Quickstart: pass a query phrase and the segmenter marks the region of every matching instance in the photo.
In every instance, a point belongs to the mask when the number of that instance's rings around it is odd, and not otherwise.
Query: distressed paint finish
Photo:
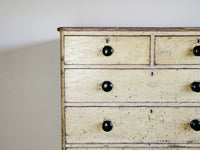
[[[105,36],[65,36],[65,64],[149,64],[150,42],[150,37],[148,36]],[[114,53],[110,56],[104,56],[102,52],[103,47],[108,45],[112,47],[114,49]]]
[[[81,27],[59,27],[61,39],[61,64],[62,130],[62,150],[97,150],[95,149],[118,150],[195,150],[200,149],[200,134],[191,130],[188,123],[193,119],[200,118],[200,111],[199,94],[191,92],[189,85],[194,80],[198,80],[200,64],[198,57],[193,56],[192,50],[195,45],[199,45],[197,40],[200,36],[200,27],[194,28],[141,28],[105,27],[101,28]],[[114,119],[114,129],[109,133],[102,133],[101,126],[102,119]],[[102,92],[101,87],[101,81],[110,78],[114,84],[114,89],[109,93]],[[106,57],[102,55],[101,51],[104,46],[111,44],[115,50],[112,56]],[[155,73],[150,77],[152,70]],[[159,85],[160,81],[165,86]],[[125,121],[124,126],[120,125]],[[96,143],[102,141],[104,143]],[[141,142],[136,144],[137,141]],[[96,142],[88,143],[92,141]]]
[[[200,69],[181,69],[177,70],[173,69],[161,70],[146,70],[134,69],[130,70],[110,69],[65,69],[65,76],[66,80],[65,85],[65,93],[66,91],[65,100],[67,102],[110,102],[163,102],[200,102],[200,93],[193,92],[190,87],[191,83],[195,81],[200,81]],[[109,92],[104,92],[101,86],[103,81],[110,81],[113,85],[113,89]]]
[[[158,150],[163,149],[179,149],[179,148],[184,150],[188,149],[186,150],[200,149],[200,144],[191,144],[179,143],[173,144],[175,143],[160,143],[162,144],[157,143],[151,144],[153,143],[128,143],[130,144],[125,143],[121,144],[123,143],[105,144],[107,143],[95,144],[97,143],[89,144],[80,144],[82,143],[76,144],[68,143],[66,146],[66,148],[98,148],[117,148],[115,149],[120,148],[129,149],[133,148],[138,149],[140,150],[141,148],[158,149]]]
[[[61,32],[64,31],[83,31],[81,32],[86,31],[130,31],[128,32],[135,31],[146,31],[144,32],[153,31],[171,31],[169,32],[176,31],[180,32],[182,31],[186,32],[191,31],[200,31],[200,27],[59,27],[57,30]]]
[[[200,34],[200,30],[198,31],[186,31],[188,32],[182,31],[155,31],[151,30],[143,31],[133,31],[135,30],[129,31],[125,31],[121,30],[115,31],[103,31],[105,30],[94,31],[96,32],[89,30],[83,32],[83,31],[68,30],[70,31],[62,31],[64,35],[69,36],[81,36],[85,35],[90,36],[122,36],[147,36],[152,35],[156,36],[161,35],[161,36],[165,35],[174,36],[187,36],[185,35],[191,36],[195,36],[195,35],[199,36]]]
[[[148,148],[66,148],[66,150],[151,150]]]
[[[77,108],[69,107],[65,109],[66,111],[66,129],[67,133],[66,138],[67,143],[200,143],[200,133],[191,129],[189,125],[191,120],[200,118],[200,108],[184,107],[154,107],[150,108],[142,107],[108,107],[104,108],[98,107],[81,107]],[[111,120],[113,124],[113,129],[109,132],[104,132],[102,129],[102,122],[105,120]]]
[[[62,150],[65,150],[65,125],[66,127],[65,120],[65,115],[64,104],[65,106],[64,101],[65,101],[64,98],[65,100],[64,94],[65,96],[65,87],[64,89],[65,83],[65,78],[64,63],[64,42],[63,38],[64,38],[63,32],[61,32],[60,35],[60,57],[61,59],[60,64],[61,70],[60,74],[61,78],[60,84],[61,82],[61,119],[62,123],[61,124],[62,140],[61,144],[62,148]]]
[[[193,53],[193,49],[196,45],[200,45],[200,43],[197,44],[198,39],[200,39],[200,36],[173,36],[164,36],[162,37],[155,37],[155,60],[156,64],[200,64],[200,57],[194,55]]]
[[[200,148],[66,148],[66,150],[199,150]]]

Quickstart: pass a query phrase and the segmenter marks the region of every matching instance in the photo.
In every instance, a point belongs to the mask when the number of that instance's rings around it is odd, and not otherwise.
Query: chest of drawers
[[[65,150],[200,150],[200,28],[96,28],[62,27],[57,29],[60,31],[61,51],[61,70],[62,126],[62,149]]]

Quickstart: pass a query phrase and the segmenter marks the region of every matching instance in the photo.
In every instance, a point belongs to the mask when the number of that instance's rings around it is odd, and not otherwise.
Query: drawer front
[[[102,69],[65,69],[65,101],[68,102],[200,102],[200,92],[194,92],[191,88],[191,83],[200,81],[200,70],[196,69],[183,69],[177,70],[173,69],[169,70],[155,70],[153,76],[150,70],[126,70],[114,69],[110,70]],[[113,86],[109,92],[105,92],[102,87],[103,81],[110,81]]]
[[[150,37],[148,36],[107,36],[109,37],[101,36],[65,36],[65,64],[149,64],[150,48]],[[114,52],[109,56],[105,56],[102,52],[104,46],[109,46],[113,48]]]
[[[193,53],[193,49],[197,44],[197,40],[200,39],[200,36],[167,36],[159,37],[159,36],[155,38],[155,63],[158,64],[200,64],[200,56],[195,56]]]
[[[66,115],[66,142],[69,143],[200,143],[200,132],[194,130],[190,127],[190,123],[192,120],[200,118],[200,108],[194,107],[153,107],[155,108],[145,107],[82,107],[84,108],[76,107],[67,107],[65,117]],[[112,122],[113,126],[111,131],[105,132],[102,128],[103,122],[108,120]]]

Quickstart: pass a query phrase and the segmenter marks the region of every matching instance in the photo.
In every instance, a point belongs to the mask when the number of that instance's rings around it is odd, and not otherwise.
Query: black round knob
[[[109,46],[105,46],[102,51],[105,56],[109,56],[112,55],[113,51],[114,52],[113,48]]]
[[[200,82],[193,82],[191,85],[191,89],[196,92],[200,92]]]
[[[108,121],[104,121],[102,125],[102,127],[105,132],[108,132],[112,130],[113,125],[111,121],[107,120]]]
[[[200,56],[200,46],[195,46],[193,49],[193,54],[196,56]]]
[[[191,128],[196,131],[200,131],[200,121],[195,119],[196,120],[192,120],[190,123]]]
[[[112,90],[113,86],[113,84],[109,81],[104,81],[102,84],[102,89],[106,92],[108,92]]]

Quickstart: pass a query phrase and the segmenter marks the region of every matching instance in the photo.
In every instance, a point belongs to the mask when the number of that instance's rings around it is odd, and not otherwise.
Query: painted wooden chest
[[[200,150],[200,28],[125,28],[121,27],[99,28],[61,27],[57,29],[60,31],[61,61],[61,76],[62,118],[62,149],[65,150]]]

